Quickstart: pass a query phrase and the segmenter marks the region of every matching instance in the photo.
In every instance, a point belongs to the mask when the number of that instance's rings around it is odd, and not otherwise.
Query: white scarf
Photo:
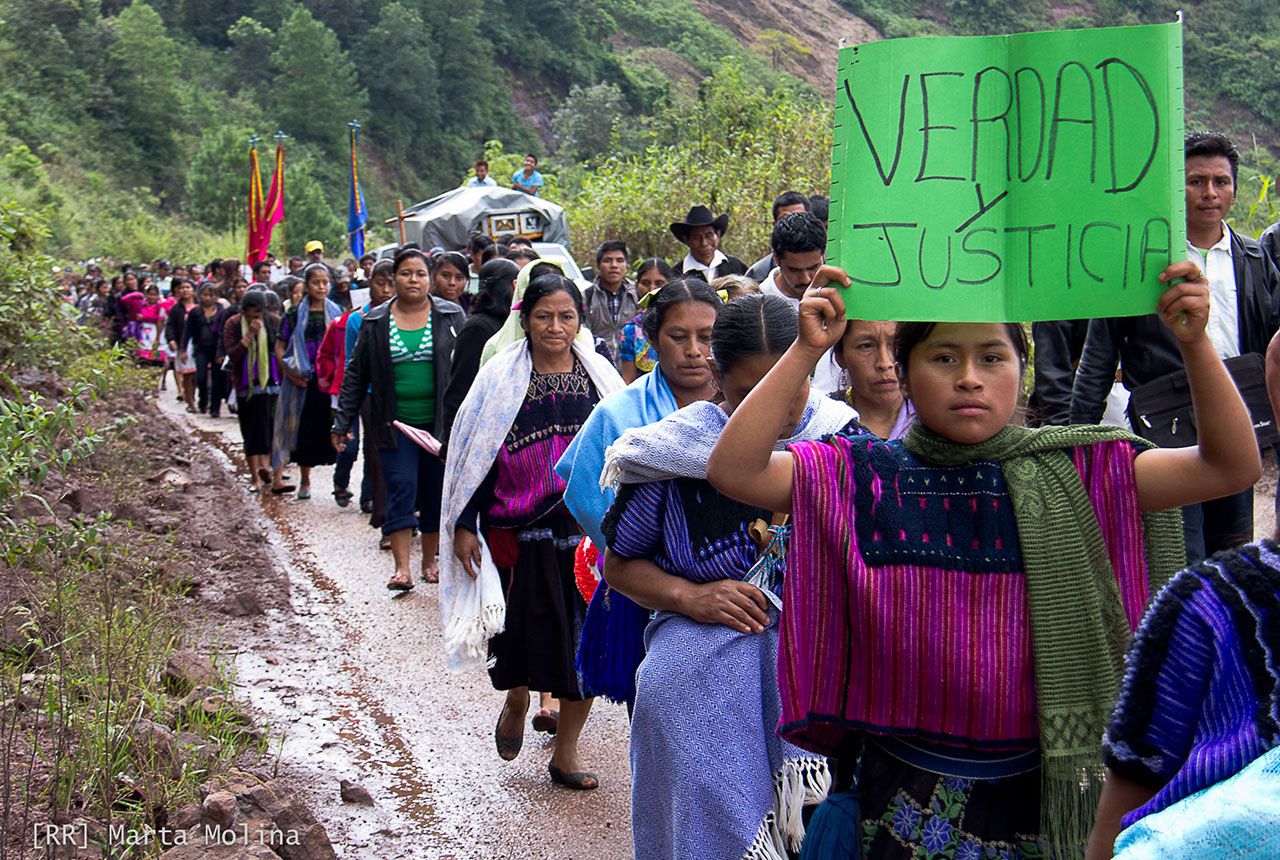
[[[650,425],[625,431],[618,440],[607,448],[600,483],[602,489],[617,489],[620,484],[648,483],[681,477],[705,480],[707,461],[729,417],[718,405],[699,400]],[[845,404],[812,391],[803,416],[790,439],[779,439],[773,448],[779,451],[792,442],[814,440],[843,429],[858,414]]]
[[[461,671],[486,665],[488,639],[503,631],[506,606],[497,571],[487,547],[481,538],[482,560],[477,578],[470,577],[454,553],[455,526],[459,516],[488,474],[527,395],[533,370],[532,355],[526,339],[503,348],[491,361],[483,365],[457,413],[451,435],[445,471],[441,509],[440,583],[439,600],[447,665],[451,671]],[[571,345],[574,354],[583,364],[601,399],[625,386],[613,365],[576,341]]]

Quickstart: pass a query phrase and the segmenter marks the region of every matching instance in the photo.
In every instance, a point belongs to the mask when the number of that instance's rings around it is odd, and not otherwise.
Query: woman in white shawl
[[[542,275],[532,281],[518,308],[525,338],[504,348],[482,368],[456,416],[445,473],[441,531],[454,552],[441,553],[441,607],[446,649],[452,668],[482,665],[487,655],[492,684],[507,695],[494,732],[499,756],[513,760],[521,750],[530,689],[549,692],[560,701],[559,724],[549,771],[553,781],[575,789],[596,789],[599,779],[578,765],[577,739],[591,707],[580,688],[573,663],[586,607],[573,576],[573,557],[582,532],[563,502],[565,484],[552,468],[598,401],[624,385],[612,365],[576,341],[583,317],[581,294],[571,281],[559,275]]]

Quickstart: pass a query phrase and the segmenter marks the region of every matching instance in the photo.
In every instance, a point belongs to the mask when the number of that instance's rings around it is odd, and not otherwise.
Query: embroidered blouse
[[[555,465],[599,400],[599,396],[584,367],[575,359],[573,371],[544,374],[533,372],[524,402],[495,461],[492,504],[488,507],[489,521],[494,527],[512,528],[527,525],[541,518],[563,502],[565,483],[554,470]]]
[[[944,468],[923,463],[905,450],[900,442],[885,442],[873,436],[837,434],[822,442],[795,443],[792,534],[784,588],[779,664],[783,736],[805,749],[834,753],[854,731],[900,736],[991,751],[1015,752],[1036,747],[1039,734],[1029,617],[1019,537],[1003,471],[994,461]],[[1136,627],[1147,598],[1142,523],[1133,471],[1134,447],[1128,442],[1107,442],[1073,450],[1073,459],[1098,517],[1130,624]]]

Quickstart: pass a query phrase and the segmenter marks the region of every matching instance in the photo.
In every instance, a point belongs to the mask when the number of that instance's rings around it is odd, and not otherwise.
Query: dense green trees
[[[271,105],[271,112],[280,126],[301,139],[327,145],[331,153],[338,154],[345,150],[346,132],[344,127],[345,117],[367,117],[367,95],[359,84],[355,66],[340,45],[336,34],[302,6],[297,6],[278,31],[275,50],[271,57],[275,72],[266,92],[260,94]]]
[[[831,132],[829,108],[818,98],[796,98],[778,90],[770,91],[752,80],[739,62],[728,62],[705,80],[695,100],[675,105],[663,118],[653,143],[633,156],[609,158],[582,176],[581,189],[572,201],[571,216],[575,247],[581,252],[608,238],[623,238],[636,256],[659,255],[674,260],[686,252],[669,233],[668,224],[692,203],[704,203],[730,215],[730,226],[723,245],[729,252],[753,260],[767,249],[773,197],[786,188],[808,194],[824,193],[829,185]]]
[[[247,135],[254,129],[268,141],[262,149],[267,170],[274,130],[289,133],[289,235],[340,242],[346,206],[346,120],[361,119],[365,193],[377,224],[397,197],[415,201],[457,184],[483,149],[506,161],[528,150],[540,153],[552,193],[567,203],[584,237],[595,237],[612,217],[628,231],[643,218],[658,219],[632,237],[646,247],[661,248],[667,215],[642,207],[625,211],[605,198],[671,200],[674,193],[707,195],[733,211],[739,239],[753,247],[760,241],[747,214],[783,184],[816,191],[826,182],[817,153],[782,153],[767,132],[783,114],[800,123],[811,146],[825,140],[815,122],[830,112],[813,90],[778,69],[799,49],[782,31],[765,31],[749,46],[699,13],[692,0],[163,0],[0,0],[0,195],[52,211],[50,245],[66,254],[136,253],[163,240],[185,248],[238,250],[247,175]],[[1187,0],[1188,124],[1221,126],[1247,142],[1252,131],[1264,145],[1280,146],[1280,64],[1280,22],[1268,0]],[[1170,21],[1176,0],[1101,0],[1064,9],[1045,0],[948,0],[926,8],[909,0],[839,0],[889,36]],[[1259,149],[1246,158],[1241,195],[1256,198],[1271,156]],[[701,87],[658,70],[675,66],[716,77]],[[730,190],[734,158],[749,166],[745,191]]]
[[[356,44],[355,55],[359,58],[363,79],[367,81],[372,104],[397,105],[397,110],[383,113],[378,124],[378,137],[395,156],[406,158],[419,153],[432,151],[439,145],[443,95],[441,91],[439,69],[433,56],[430,32],[418,11],[399,2],[390,2],[382,11],[375,25],[366,32]]]

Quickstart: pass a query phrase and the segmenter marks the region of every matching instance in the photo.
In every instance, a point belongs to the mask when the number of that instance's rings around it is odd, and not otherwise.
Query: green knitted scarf
[[[1110,558],[1091,501],[1069,454],[1072,448],[1110,440],[1142,441],[1126,431],[1100,426],[1025,428],[1010,425],[982,444],[962,445],[947,440],[915,423],[904,440],[906,450],[932,464],[952,467],[986,459],[1001,464],[1010,494],[1023,555],[1033,648],[1042,759],[1042,835],[1056,857],[1079,856],[1087,839],[1102,785],[1101,741],[1117,696],[1130,632]],[[1143,513],[1145,555],[1151,596],[1186,563],[1179,509]]]

